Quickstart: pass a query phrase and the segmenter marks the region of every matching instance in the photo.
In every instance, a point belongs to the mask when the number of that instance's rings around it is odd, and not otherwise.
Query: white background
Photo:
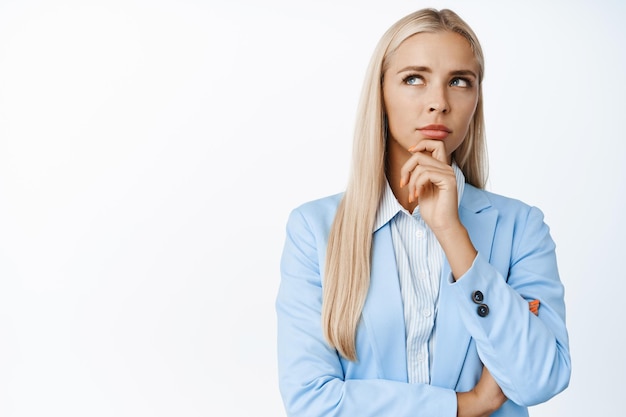
[[[623,351],[624,272],[626,148],[624,129],[626,3],[615,1],[429,1],[250,1],[134,0],[70,1],[0,1],[0,416],[284,416],[276,378],[274,300],[279,281],[278,266],[288,211],[306,201],[343,190],[346,180],[356,105],[367,62],[377,40],[396,19],[424,6],[454,8],[477,32],[486,53],[485,101],[491,173],[488,189],[541,207],[557,243],[561,275],[565,285],[573,369],[570,388],[549,402],[531,409],[532,416],[614,416],[622,414],[626,361]]]

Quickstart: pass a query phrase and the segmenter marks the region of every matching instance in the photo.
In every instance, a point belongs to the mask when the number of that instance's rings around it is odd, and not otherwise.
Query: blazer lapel
[[[442,272],[440,287],[438,311],[436,321],[436,343],[431,374],[431,384],[452,389],[456,387],[465,359],[470,341],[470,336],[463,325],[456,304],[456,298],[453,293],[449,278],[451,273],[449,265],[446,259]],[[496,210],[486,210],[491,205],[483,193],[466,183],[459,211],[461,221],[468,231],[473,244],[478,251],[489,259],[498,215]]]
[[[389,222],[375,232],[373,236],[370,287],[363,310],[363,320],[371,342],[374,356],[376,360],[380,378],[405,382],[408,380],[406,354],[405,331],[402,300]]]

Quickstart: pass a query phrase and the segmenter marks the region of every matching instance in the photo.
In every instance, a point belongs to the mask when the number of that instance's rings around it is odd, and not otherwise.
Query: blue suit
[[[304,204],[291,213],[287,226],[287,235],[281,263],[281,281],[276,303],[278,322],[278,360],[280,389],[288,416],[407,417],[456,417],[456,392],[467,391],[473,388],[480,377],[483,365],[487,367],[509,400],[492,416],[528,416],[527,407],[546,401],[567,387],[571,371],[568,336],[565,324],[564,290],[558,275],[554,244],[541,211],[520,202],[477,189],[467,183],[459,207],[460,218],[479,254],[463,278],[454,283],[447,261],[442,271],[438,310],[435,323],[437,336],[429,384],[408,384],[403,307],[389,223],[373,232],[371,282],[357,334],[357,362],[347,361],[325,342],[321,328],[322,287],[328,235],[341,195],[329,197]],[[480,315],[473,295],[475,291],[480,291],[489,313]],[[537,298],[540,302],[538,317],[530,312],[528,302]]]

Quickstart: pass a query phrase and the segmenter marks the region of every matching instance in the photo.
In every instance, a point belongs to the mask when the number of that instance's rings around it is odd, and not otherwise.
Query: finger
[[[400,188],[404,187],[409,181],[411,174],[416,168],[418,166],[436,166],[442,168],[450,167],[446,162],[443,162],[433,157],[432,155],[425,152],[419,152],[412,155],[402,167],[400,174]]]
[[[447,163],[448,157],[446,148],[444,142],[439,140],[425,139],[420,141],[412,147],[407,150],[412,153],[425,152],[429,152],[436,159],[442,162]]]
[[[411,175],[409,181],[409,194],[418,197],[424,191],[431,191],[436,188],[441,191],[452,190],[456,192],[456,179],[453,170],[448,166],[443,167],[418,165]]]
[[[402,188],[409,183],[410,178],[411,174],[416,168],[419,165],[420,161],[422,154],[414,154],[407,160],[401,168],[400,173],[400,188]]]

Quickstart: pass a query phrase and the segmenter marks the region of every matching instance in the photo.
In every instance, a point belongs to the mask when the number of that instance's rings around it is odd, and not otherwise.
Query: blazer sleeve
[[[461,319],[476,343],[479,356],[496,380],[508,398],[519,405],[530,406],[546,401],[569,386],[571,366],[568,337],[565,321],[564,289],[559,277],[554,244],[540,209],[527,207],[526,215],[519,215],[510,231],[495,235],[491,253],[497,253],[500,247],[511,248],[507,274],[503,275],[487,261],[485,254],[479,253],[470,269],[453,285],[457,296]],[[536,316],[529,309],[529,301],[539,300],[539,308]],[[478,314],[478,308],[481,303],[488,307],[488,313]],[[480,291],[483,301],[474,301],[475,291]]]
[[[281,262],[281,281],[276,301],[279,386],[286,411],[289,416],[316,417],[339,416],[350,417],[379,417],[385,415],[397,417],[449,417],[456,416],[456,396],[453,390],[422,384],[409,384],[405,382],[380,379],[375,376],[367,379],[345,379],[343,363],[335,349],[329,347],[323,336],[321,325],[322,290],[320,266],[326,245],[326,228],[314,224],[317,220],[297,209],[290,214],[287,226],[287,234]],[[376,366],[371,364],[362,366]]]

